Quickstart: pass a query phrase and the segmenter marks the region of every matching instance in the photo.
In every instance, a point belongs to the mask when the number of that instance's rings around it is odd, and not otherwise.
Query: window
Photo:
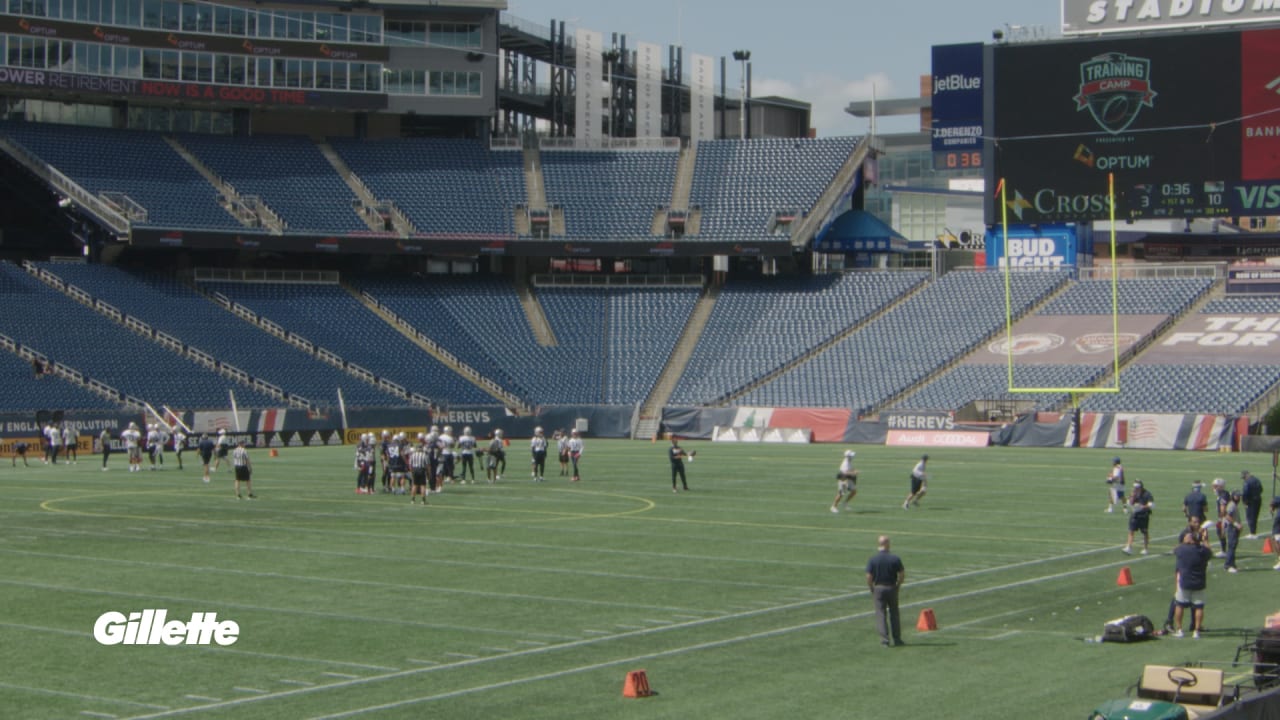
[[[180,5],[174,0],[162,0],[161,9],[161,28],[167,30],[180,30]]]
[[[161,19],[162,11],[162,0],[143,0],[142,9],[142,18],[143,27],[154,29],[160,28],[162,23]]]
[[[242,36],[246,34],[246,28],[247,22],[245,10],[238,8],[230,8],[230,34],[238,36]]]
[[[161,78],[174,80],[179,79],[179,65],[180,55],[178,51],[167,51],[161,51]]]
[[[333,88],[332,65],[331,61],[316,61],[315,66],[315,87],[319,89],[329,89]]]
[[[142,77],[148,79],[159,79],[161,75],[162,55],[163,51],[156,49],[144,49],[142,52]]]

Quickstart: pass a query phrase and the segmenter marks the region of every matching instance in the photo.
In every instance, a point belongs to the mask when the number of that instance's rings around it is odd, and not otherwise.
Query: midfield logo
[[[1123,53],[1105,53],[1080,64],[1081,82],[1077,93],[1074,97],[1078,111],[1087,108],[1099,127],[1113,135],[1123,132],[1132,124],[1143,107],[1152,107],[1156,92],[1151,88],[1150,75],[1150,60],[1129,56]]]
[[[216,613],[194,612],[188,622],[177,620],[166,621],[168,611],[164,609],[146,609],[125,614],[114,611],[105,612],[96,621],[94,627],[94,639],[102,645],[208,645],[213,642],[223,646],[234,644],[237,640],[240,631],[238,623],[230,620],[218,621]]]

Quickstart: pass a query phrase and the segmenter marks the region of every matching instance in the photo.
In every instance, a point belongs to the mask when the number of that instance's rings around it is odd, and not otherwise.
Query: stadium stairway
[[[249,202],[229,183],[223,180],[175,138],[167,136],[163,138],[169,146],[216,189],[222,197],[223,207],[246,227],[264,227],[276,234],[282,234],[285,228],[284,221],[259,198]]]
[[[411,221],[392,201],[380,201],[359,177],[327,142],[317,141],[316,145],[322,155],[330,164],[345,183],[355,194],[362,204],[359,214],[361,218],[372,231],[381,233],[386,231],[381,213],[385,212],[395,232],[401,237],[408,237],[418,231]]]
[[[704,289],[687,321],[679,339],[651,392],[642,405],[639,415],[639,420],[633,432],[633,439],[655,439],[661,425],[661,410],[668,402],[687,365],[697,343],[710,318],[720,291],[720,286],[711,284]]]
[[[821,228],[823,222],[841,200],[846,190],[850,188],[856,180],[856,173],[860,172],[863,165],[874,145],[874,150],[884,153],[883,140],[867,136],[860,141],[854,151],[840,168],[835,177],[807,214],[791,227],[790,234],[792,245],[798,247],[808,245]]]
[[[516,292],[530,327],[539,344],[544,347],[553,347],[559,345],[543,308],[522,274],[517,279],[515,285]]]
[[[526,403],[513,394],[501,388],[496,382],[484,377],[476,370],[428,339],[425,334],[415,328],[379,303],[375,297],[366,292],[358,290],[344,282],[341,287],[366,306],[369,310],[410,341],[470,382],[508,407],[531,415],[533,411]]]
[[[186,346],[176,339],[161,332],[156,332],[139,319],[123,313],[105,301],[100,301],[81,289],[64,281],[54,273],[25,261],[21,269],[50,288],[87,307],[120,327],[182,357],[204,366],[214,373],[235,382],[247,391],[298,407],[304,407],[309,404],[301,399],[288,396],[278,387],[259,381],[233,366],[217,362],[208,355]],[[85,375],[75,368],[59,367],[62,363],[55,363],[55,373],[82,385],[105,398],[111,399],[115,393],[119,394],[118,402],[139,410],[148,409],[144,401],[96,381],[85,381]]]

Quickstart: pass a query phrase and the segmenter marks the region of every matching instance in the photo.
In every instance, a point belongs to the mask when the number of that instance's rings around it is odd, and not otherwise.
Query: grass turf
[[[451,485],[424,509],[397,495],[355,496],[350,447],[254,451],[256,501],[235,501],[226,468],[204,485],[193,452],[180,473],[171,453],[164,471],[128,473],[119,455],[105,474],[95,456],[70,465],[0,468],[0,607],[0,707],[6,717],[381,718],[848,718],[1082,717],[1102,700],[1123,697],[1146,663],[1231,663],[1238,647],[1276,608],[1274,557],[1261,555],[1261,541],[1241,540],[1239,575],[1211,566],[1206,638],[1123,645],[1086,643],[1109,618],[1141,612],[1161,624],[1172,592],[1171,539],[1182,526],[1181,501],[1193,480],[1224,476],[1234,487],[1244,466],[1263,476],[1266,456],[1123,451],[1128,477],[1143,479],[1156,498],[1151,556],[1124,556],[1125,515],[1105,513],[1104,477],[1115,451],[1036,449],[930,450],[930,492],[918,509],[901,509],[916,449],[859,447],[860,487],[848,513],[829,513],[841,447],[687,443],[699,456],[688,468],[691,493],[671,494],[665,444],[589,440],[580,484],[558,476],[553,457],[547,483],[530,483],[524,442],[516,440],[501,484]],[[171,619],[207,611],[240,624],[240,639],[231,646],[101,646],[93,638],[93,623],[103,612],[166,608]],[[937,632],[905,631],[906,648],[880,648],[862,570],[881,533],[889,533],[908,570],[901,615],[908,629],[927,606],[939,620]],[[623,699],[625,674],[643,668],[656,697]],[[1116,585],[1122,567],[1131,568],[1133,586]]]

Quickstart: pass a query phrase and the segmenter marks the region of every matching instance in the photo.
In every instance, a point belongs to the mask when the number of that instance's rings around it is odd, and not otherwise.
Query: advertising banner
[[[713,58],[703,55],[693,54],[691,58],[692,72],[690,82],[690,136],[693,141],[715,139],[716,135],[715,125],[714,92],[715,79]]]
[[[1228,186],[1241,178],[1241,130],[1218,125],[1241,117],[1241,45],[1239,32],[1196,33],[1193,52],[1188,52],[1186,35],[1173,35],[988,46],[991,62],[986,84],[992,114],[988,133],[999,140],[987,145],[988,188],[996,188],[1000,178],[1006,182],[1005,201],[1011,222],[1032,223],[1108,218],[1112,210],[1107,177],[1114,175],[1117,218],[1174,218],[1230,215]],[[1000,222],[999,197],[988,197],[987,223]]]
[[[649,43],[639,43],[637,47],[635,68],[636,76],[636,138],[653,138],[662,136],[662,115],[661,111],[662,85],[662,59],[660,46]]]
[[[1245,294],[1252,293],[1280,294],[1280,266],[1255,264],[1251,265],[1237,265],[1229,268],[1225,291],[1229,294],[1241,293]]]
[[[129,27],[106,27],[89,23],[71,22],[38,17],[24,17],[13,15],[0,15],[0,32],[18,36],[23,35],[48,39],[90,42],[113,46],[166,49],[270,57],[363,62],[385,62],[389,57],[389,48],[384,45],[354,44],[252,37],[246,38]]]
[[[965,447],[974,448],[987,447],[990,443],[990,433],[981,431],[933,431],[889,430],[886,439],[885,444],[889,446],[913,446],[936,447]]]
[[[1216,450],[1222,446],[1230,447],[1233,426],[1229,418],[1220,415],[1192,414],[1081,413],[1079,446],[1096,448],[1184,449],[1189,450]],[[1071,447],[1074,438],[1069,437],[1065,444]]]
[[[576,47],[576,60],[575,137],[584,140],[595,140],[601,137],[601,120],[605,95],[603,87],[603,37],[601,32],[578,28],[575,35]]]
[[[792,255],[793,249],[788,238],[781,236],[719,241],[630,240],[568,240],[564,238],[541,240],[521,238],[515,235],[453,233],[419,234],[406,239],[393,236],[356,233],[341,236],[301,234],[275,235],[148,227],[134,227],[130,233],[130,244],[142,247],[209,249],[254,249],[271,252],[294,253],[421,255],[472,257],[487,255],[525,257],[703,257],[717,255],[740,257],[775,257]]]
[[[1056,270],[1077,266],[1078,247],[1076,228],[1073,224],[1010,225],[1007,233],[1009,242],[1008,253],[1005,252],[1005,230],[998,224],[988,229],[985,240],[986,264],[991,267],[1040,268]]]
[[[963,44],[932,46],[932,146],[936,169],[980,168],[982,164],[981,155],[983,139],[983,43],[967,43]]]
[[[309,107],[355,110],[374,110],[387,108],[387,96],[383,94],[259,87],[114,77],[26,68],[0,67],[0,87],[17,86],[25,89],[97,94],[102,96],[166,99],[188,103],[216,104],[220,106],[233,105]]]

